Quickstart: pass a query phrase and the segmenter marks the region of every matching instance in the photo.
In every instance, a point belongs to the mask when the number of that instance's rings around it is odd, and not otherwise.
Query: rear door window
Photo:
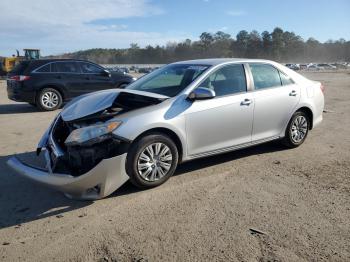
[[[51,67],[52,72],[65,73],[80,73],[80,70],[78,64],[75,62],[55,62],[57,63],[53,63]]]
[[[266,88],[279,87],[282,85],[280,77],[279,72],[276,68],[271,65],[267,64],[249,64],[250,67],[254,82],[254,86],[256,90],[264,89]]]
[[[280,76],[281,80],[283,86],[294,84],[294,82],[290,77],[283,73],[279,71]]]

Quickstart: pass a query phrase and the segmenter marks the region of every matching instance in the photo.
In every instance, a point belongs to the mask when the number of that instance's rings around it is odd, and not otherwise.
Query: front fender
[[[114,134],[132,141],[144,133],[150,130],[155,129],[166,129],[173,132],[178,138],[181,143],[182,151],[183,155],[183,159],[185,159],[187,155],[187,149],[185,127],[185,119],[183,115],[168,121],[147,121],[147,119],[143,119],[146,124],[139,124],[142,119],[136,118],[130,119],[123,123],[119,128],[114,131]]]

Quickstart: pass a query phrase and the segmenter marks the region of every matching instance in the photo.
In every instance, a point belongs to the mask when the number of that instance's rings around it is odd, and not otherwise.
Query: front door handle
[[[245,105],[249,106],[252,102],[252,100],[250,99],[244,99],[241,103],[241,105]]]
[[[294,90],[292,90],[289,94],[289,96],[296,96],[297,94],[298,93]]]

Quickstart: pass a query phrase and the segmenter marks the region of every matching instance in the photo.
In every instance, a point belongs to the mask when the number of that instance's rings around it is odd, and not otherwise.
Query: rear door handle
[[[292,90],[289,94],[289,96],[296,96],[297,94],[298,93],[294,90]]]
[[[247,105],[247,106],[251,104],[252,102],[252,100],[250,99],[244,99],[241,103],[241,105]]]

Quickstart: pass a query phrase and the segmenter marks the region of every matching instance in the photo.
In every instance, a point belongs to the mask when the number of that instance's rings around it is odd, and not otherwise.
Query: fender
[[[67,89],[64,85],[55,83],[44,83],[40,85],[38,86],[40,87],[35,88],[36,92],[36,95],[42,90],[45,88],[53,88],[58,90],[61,94],[64,101],[71,99],[71,98]]]

